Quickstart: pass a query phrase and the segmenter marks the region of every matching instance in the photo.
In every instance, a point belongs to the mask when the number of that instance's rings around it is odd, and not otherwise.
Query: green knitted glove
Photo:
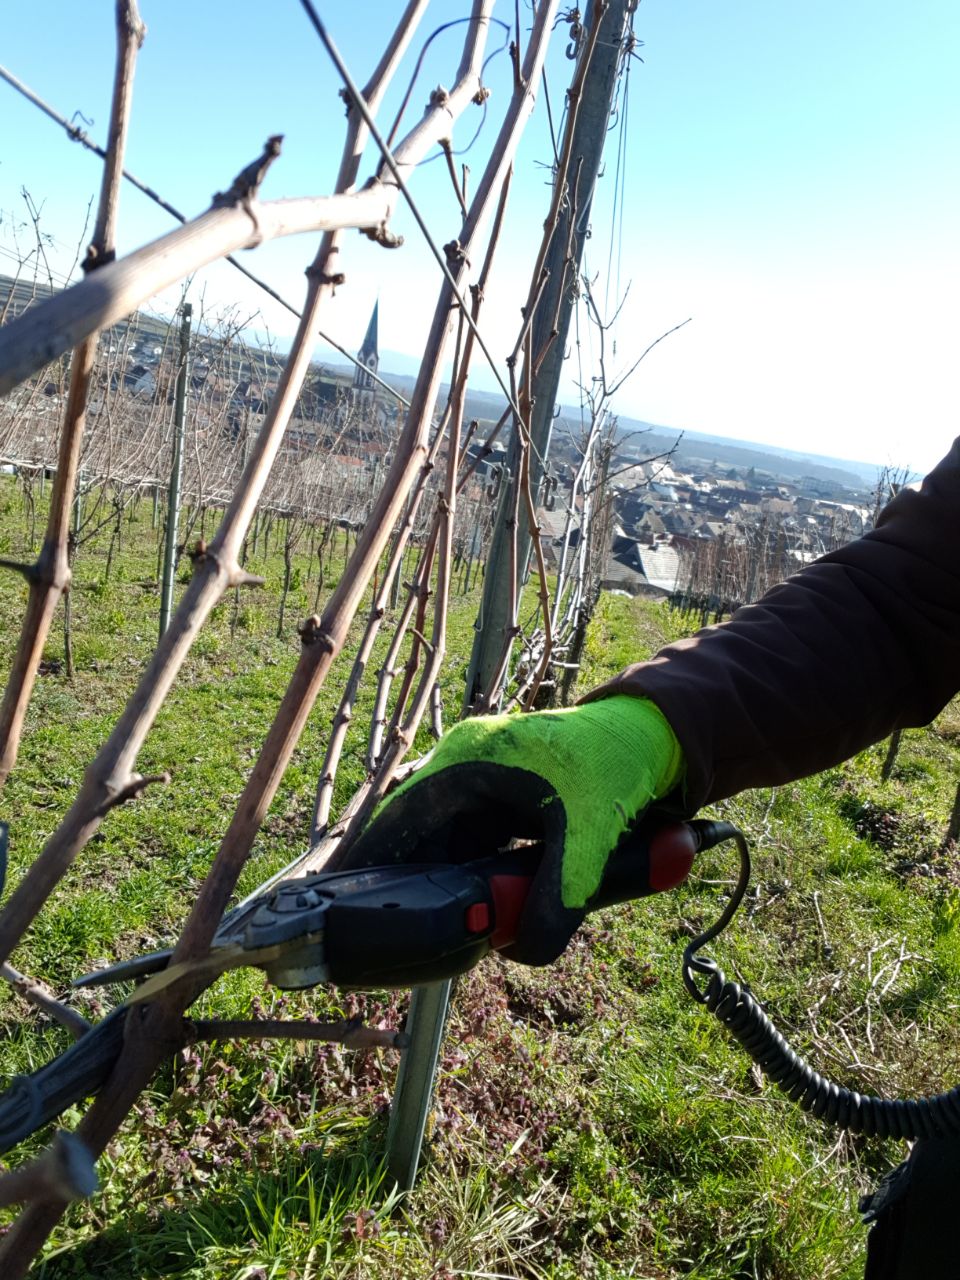
[[[385,800],[345,861],[348,866],[376,865],[391,861],[463,861],[487,856],[517,837],[541,839],[545,851],[521,920],[519,938],[509,954],[528,963],[548,963],[563,951],[600,884],[610,855],[625,841],[650,803],[666,795],[681,780],[683,755],[668,722],[652,702],[623,694],[562,710],[469,719],[459,723],[442,738],[427,763]]]

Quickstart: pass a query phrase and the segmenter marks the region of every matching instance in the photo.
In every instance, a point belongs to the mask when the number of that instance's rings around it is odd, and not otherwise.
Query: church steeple
[[[363,367],[358,366],[355,370],[353,385],[356,390],[372,390],[375,384],[369,372],[376,373],[379,365],[378,338],[378,314],[379,300],[376,300],[362,345],[358,353],[358,358]]]

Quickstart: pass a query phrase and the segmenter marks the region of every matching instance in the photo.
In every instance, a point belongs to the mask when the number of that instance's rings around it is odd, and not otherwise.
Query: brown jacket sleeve
[[[591,699],[619,692],[649,697],[662,709],[686,753],[687,771],[681,807],[685,813],[749,787],[778,784],[837,764],[896,728],[927,724],[960,687],[960,439],[923,483],[921,491],[904,490],[886,507],[874,531],[817,561],[723,623],[665,648],[651,661],[635,665],[587,696]]]

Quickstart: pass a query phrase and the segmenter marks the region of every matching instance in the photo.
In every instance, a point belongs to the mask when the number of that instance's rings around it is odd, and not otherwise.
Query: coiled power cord
[[[941,1094],[912,1099],[885,1099],[859,1093],[830,1082],[805,1062],[775,1027],[754,996],[737,983],[728,980],[716,961],[696,953],[725,929],[739,907],[750,881],[751,863],[745,835],[730,822],[711,823],[710,846],[732,838],[737,843],[740,859],[739,877],[731,898],[718,920],[685,948],[682,965],[683,982],[693,998],[707,1007],[773,1083],[805,1111],[826,1122],[857,1134],[905,1139],[927,1138],[942,1135],[960,1136],[960,1086]]]

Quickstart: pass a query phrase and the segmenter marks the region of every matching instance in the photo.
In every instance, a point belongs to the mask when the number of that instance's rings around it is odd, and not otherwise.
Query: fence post
[[[174,444],[168,495],[167,524],[165,550],[161,589],[159,632],[161,638],[168,626],[172,608],[174,571],[175,573],[185,430],[185,409],[188,372],[188,356],[192,311],[192,304],[184,302],[181,311],[180,343],[175,395],[174,430]]]
[[[574,292],[573,288],[587,235],[589,210],[600,162],[633,0],[610,0],[585,81],[566,173],[555,178],[578,188],[576,226],[570,236],[569,207],[556,228],[546,264],[548,276],[533,324],[533,351],[543,350],[555,322],[557,331],[534,379],[531,436],[535,448],[530,467],[532,491],[537,493],[542,477],[539,458],[546,459]],[[403,1056],[392,1105],[387,1144],[387,1167],[403,1191],[414,1186],[424,1136],[432,1105],[434,1084],[453,984],[446,982],[414,990],[407,1022],[410,1043]],[[507,458],[509,482],[502,485],[494,533],[487,561],[483,597],[465,689],[465,713],[474,700],[474,691],[492,672],[502,646],[509,595],[511,488],[519,476],[519,441],[515,436]],[[518,566],[522,578],[532,539],[522,526],[518,533]]]

